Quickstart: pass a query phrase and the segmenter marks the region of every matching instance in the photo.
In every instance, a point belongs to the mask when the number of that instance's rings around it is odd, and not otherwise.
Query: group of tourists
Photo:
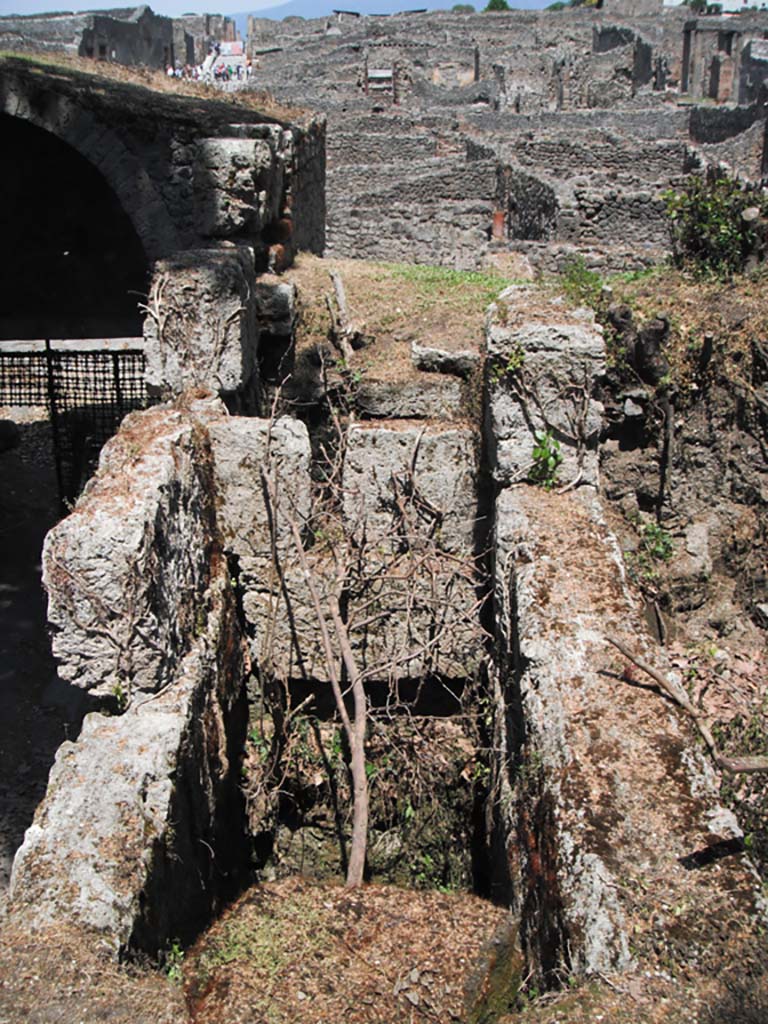
[[[231,83],[244,83],[250,81],[254,72],[254,66],[252,60],[244,55],[242,42],[235,43],[214,43],[204,61],[198,65],[185,64],[167,65],[166,72],[168,77],[191,80],[197,80],[208,83],[222,84]]]

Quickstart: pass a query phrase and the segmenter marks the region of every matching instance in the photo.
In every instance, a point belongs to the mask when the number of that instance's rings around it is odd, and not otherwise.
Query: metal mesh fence
[[[48,376],[45,352],[23,353],[0,351],[0,405],[21,406],[48,406]]]
[[[95,468],[101,447],[117,430],[125,413],[147,405],[144,352],[134,350],[108,351],[58,351],[48,348],[36,352],[0,351],[0,405],[31,406],[47,406],[51,417],[57,472],[62,500],[67,501],[74,499]]]

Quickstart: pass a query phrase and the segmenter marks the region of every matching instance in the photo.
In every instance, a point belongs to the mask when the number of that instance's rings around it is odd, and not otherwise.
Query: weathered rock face
[[[62,744],[51,773],[46,797],[15,859],[11,882],[11,906],[35,926],[63,920],[99,932],[114,950],[132,948],[155,953],[173,939],[193,936],[225,897],[232,895],[248,860],[242,829],[238,830],[239,778],[238,750],[243,741],[247,717],[242,694],[242,662],[232,638],[238,634],[224,564],[208,596],[212,604],[206,629],[178,665],[172,684],[155,697],[135,702],[125,714],[109,718],[97,713],[87,716],[78,742]]]
[[[717,804],[711,771],[693,748],[692,731],[685,718],[654,692],[629,685],[618,672],[606,633],[624,637],[639,654],[644,649],[642,617],[626,592],[616,544],[605,527],[595,498],[548,494],[539,489],[522,487],[503,490],[496,504],[496,603],[500,623],[499,694],[507,718],[496,740],[508,750],[508,770],[500,781],[514,906],[522,913],[524,943],[531,959],[545,974],[564,962],[575,972],[593,973],[619,968],[655,949],[673,950],[675,957],[700,966],[716,955],[717,940],[709,923],[723,913],[753,952],[758,948],[755,879],[745,855],[731,857],[715,871],[685,871],[687,859],[741,836],[735,817]],[[649,921],[631,895],[650,888],[677,916]],[[662,650],[653,650],[653,663],[664,671]]]
[[[474,676],[484,655],[474,559],[477,544],[479,507],[477,437],[470,428],[424,427],[404,421],[393,421],[384,426],[357,423],[349,432],[343,474],[345,532],[359,548],[363,565],[359,601],[371,601],[386,614],[382,624],[377,622],[354,637],[362,661],[370,669],[377,665],[374,678],[419,678],[430,674],[459,680]]]
[[[413,543],[438,535],[440,549],[459,553],[471,551],[477,524],[477,470],[476,437],[470,428],[426,428],[403,421],[380,426],[359,423],[350,430],[344,466],[344,519],[352,535],[361,539],[364,531],[372,543],[399,546],[402,540]],[[414,509],[412,516],[403,523],[399,536],[395,525],[403,518],[402,507],[407,502],[422,503],[420,512]]]
[[[155,409],[128,417],[118,437],[103,451],[100,469],[77,508],[47,535],[43,556],[43,580],[49,596],[48,616],[52,629],[52,645],[62,678],[99,696],[129,701],[135,692],[155,692],[171,682],[179,661],[190,650],[200,618],[193,597],[204,592],[210,579],[214,521],[210,459],[200,425],[223,410],[217,402],[199,402],[191,416],[182,409]]]
[[[243,138],[204,138],[197,142],[193,176],[194,187],[200,202],[200,223],[203,234],[212,237],[227,237],[236,233],[258,233],[279,216],[284,189],[286,145],[281,127],[277,125],[250,126],[242,125]]]
[[[477,518],[476,453],[470,429],[428,429],[406,422],[379,428],[359,425],[349,431],[343,470],[344,513],[337,518],[313,505],[310,480],[310,441],[303,424],[285,417],[269,426],[268,421],[229,419],[211,426],[224,546],[237,558],[238,582],[254,660],[279,678],[327,682],[329,671],[306,574],[299,561],[292,522],[302,536],[307,564],[324,607],[329,593],[338,589],[337,566],[324,543],[326,531],[338,530],[337,557],[349,563],[348,595],[351,643],[363,669],[375,680],[422,677],[427,672],[462,679],[473,674],[482,656],[481,632],[477,625],[473,552]],[[355,616],[355,606],[363,603],[379,612]],[[358,628],[356,617],[371,623]]]
[[[577,481],[596,485],[598,477],[597,443],[602,422],[602,406],[592,397],[598,380],[605,373],[605,351],[602,332],[590,310],[569,308],[563,299],[546,299],[530,286],[518,286],[505,290],[490,310],[486,331],[488,440],[495,479],[504,485],[525,478],[536,467],[533,455],[537,432],[549,431],[559,444],[562,460],[557,479],[562,484]]]
[[[434,379],[421,379],[410,382],[363,382],[355,392],[355,406],[365,418],[378,419],[434,419],[449,420],[460,416],[462,404],[462,383],[454,378],[443,377]]]
[[[118,715],[89,714],[79,740],[61,747],[45,797],[14,861],[10,906],[33,925],[65,920],[99,932],[115,950],[132,947],[154,953],[173,938],[190,938],[225,897],[232,896],[248,856],[240,823],[244,814],[239,786],[239,754],[245,737],[244,652],[234,594],[217,533],[207,424],[224,412],[219,402],[210,399],[134,414],[103,452],[99,471],[75,511],[48,536],[44,558],[55,651],[63,676],[99,695],[110,695]]]
[[[163,398],[194,387],[214,388],[224,395],[236,395],[247,404],[254,404],[258,381],[256,359],[258,336],[253,295],[254,267],[252,250],[243,247],[221,249],[194,250],[157,262],[150,291],[144,328],[147,362],[147,383],[150,394]]]

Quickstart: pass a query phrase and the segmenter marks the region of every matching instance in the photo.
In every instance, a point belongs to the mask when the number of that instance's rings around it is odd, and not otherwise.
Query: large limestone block
[[[598,480],[597,444],[602,422],[602,405],[592,397],[597,379],[605,373],[605,348],[601,329],[590,310],[570,308],[562,298],[549,298],[533,286],[516,286],[505,290],[491,307],[486,325],[488,436],[495,477],[501,484],[526,478],[532,466],[536,432],[551,430],[563,457],[558,476],[560,483],[581,482],[596,485]]]
[[[307,429],[300,421],[287,417],[271,420],[230,416],[210,425],[209,431],[213,450],[215,479],[219,508],[219,527],[225,549],[243,559],[269,560],[274,543],[282,554],[292,547],[291,520],[303,531],[310,512],[311,494],[310,464],[311,452]]]
[[[628,966],[633,956],[653,958],[660,950],[675,950],[674,955],[698,966],[721,954],[710,922],[722,914],[733,934],[748,935],[758,948],[755,877],[747,859],[737,854],[715,871],[685,869],[720,844],[737,846],[741,832],[733,815],[718,804],[716,778],[697,748],[693,728],[684,715],[650,687],[631,685],[621,674],[621,661],[605,636],[616,635],[662,672],[671,673],[661,648],[652,646],[640,609],[626,588],[618,545],[606,527],[596,497],[588,490],[559,496],[530,486],[503,489],[496,502],[495,598],[499,625],[498,692],[501,705],[496,742],[506,766],[499,777],[499,809],[506,821],[505,852],[514,901],[523,914],[524,941],[534,962],[550,966],[559,959],[575,973],[597,973]],[[636,895],[652,893],[655,905],[675,909],[650,921],[646,903]]]
[[[365,381],[358,386],[355,392],[355,406],[365,418],[459,419],[463,412],[463,397],[461,381],[451,377],[423,377],[417,380],[392,382],[380,381]]]
[[[444,428],[394,421],[386,426],[354,425],[349,432],[343,474],[344,528],[356,547],[356,574],[350,587],[349,602],[352,644],[371,678],[382,681],[438,675],[457,679],[471,677],[484,657],[479,617],[475,552],[478,510],[476,437],[469,428]],[[355,623],[371,617],[357,608],[377,611],[370,626],[355,627]]]
[[[345,527],[357,538],[364,534],[372,545],[398,545],[411,533],[414,539],[432,537],[442,550],[471,554],[477,525],[477,437],[471,429],[459,427],[446,428],[432,427],[402,421],[383,426],[364,424],[353,425],[349,432],[344,468],[343,490]]]
[[[169,683],[178,659],[188,650],[199,624],[201,610],[198,600],[209,582],[214,516],[210,458],[203,425],[225,411],[216,399],[194,401],[191,407],[161,406],[128,415],[117,435],[103,449],[98,470],[73,512],[47,534],[43,553],[43,581],[48,593],[48,618],[52,631],[52,646],[62,678],[97,695],[108,695],[127,702],[136,691],[155,691]]]
[[[242,595],[242,605],[251,642],[252,655],[259,664],[283,678],[326,677],[325,661],[321,656],[317,621],[303,574],[298,566],[292,522],[304,538],[311,508],[310,443],[306,427],[300,421],[285,417],[273,421],[232,417],[209,427],[214,457],[219,529],[226,552],[237,560],[232,563]],[[317,572],[317,586],[323,590],[322,573]]]
[[[477,580],[473,555],[477,508],[475,439],[468,429],[425,430],[419,425],[368,429],[355,425],[349,431],[343,475],[343,517],[333,508],[316,508],[310,521],[309,442],[301,424],[285,419],[272,424],[272,461],[279,496],[271,534],[263,501],[260,468],[265,459],[266,425],[253,421],[219,423],[211,427],[219,482],[219,517],[226,545],[237,554],[242,601],[255,661],[280,678],[329,682],[329,668],[307,571],[318,596],[338,671],[341,664],[339,644],[331,622],[329,596],[343,585],[345,614],[352,650],[369,683],[437,675],[461,680],[474,674],[485,653],[479,624]],[[393,472],[404,481],[414,464],[418,494],[411,494],[404,527],[398,531],[390,485]],[[283,510],[287,509],[302,528],[306,572]]]
[[[154,954],[175,939],[189,940],[225,898],[230,898],[248,857],[242,830],[232,825],[242,813],[238,754],[244,739],[247,717],[243,685],[243,665],[236,611],[223,562],[206,600],[207,618],[191,650],[176,665],[172,684],[161,693],[135,702],[124,714],[112,717],[94,713],[86,717],[78,742],[66,742],[59,748],[46,794],[16,856],[11,877],[11,909],[31,927],[64,922],[99,932],[114,953],[129,947]]]
[[[250,385],[255,374],[258,337],[253,296],[254,260],[252,249],[244,247],[229,247],[220,249],[193,250],[156,262],[148,301],[144,329],[146,344],[146,379],[150,393],[162,397],[177,394],[189,388],[202,387],[226,394],[241,391]]]

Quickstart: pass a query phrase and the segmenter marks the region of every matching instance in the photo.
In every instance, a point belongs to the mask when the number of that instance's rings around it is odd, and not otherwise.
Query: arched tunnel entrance
[[[46,633],[45,599],[40,578],[40,557],[44,536],[61,514],[60,498],[71,502],[92,470],[100,447],[129,409],[144,404],[143,354],[113,339],[138,338],[143,331],[139,304],[148,290],[149,265],[142,244],[121,203],[101,173],[82,155],[54,135],[19,118],[1,114],[0,138],[5,156],[0,163],[0,242],[4,251],[0,290],[0,669],[0,907],[4,899],[13,856],[45,790],[49,769],[60,742],[76,738],[85,706],[81,692],[58,679]]]
[[[90,162],[56,136],[21,119],[2,114],[0,118],[0,138],[6,158],[0,163],[0,237],[4,251],[4,270],[0,280],[0,339],[128,337],[141,335],[142,318],[138,306],[147,290],[149,268],[142,244],[130,220],[105,178]]]

